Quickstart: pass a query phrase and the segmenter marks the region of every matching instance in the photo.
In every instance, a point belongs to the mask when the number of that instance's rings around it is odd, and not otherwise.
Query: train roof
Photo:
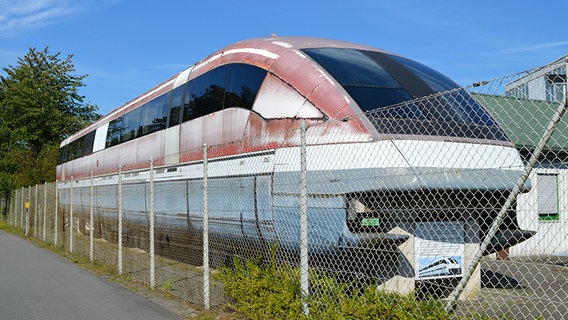
[[[307,60],[305,55],[301,54],[299,50],[313,48],[345,48],[391,53],[380,49],[350,42],[310,37],[272,37],[268,38],[258,38],[240,41],[219,50],[137,97],[121,106],[92,124],[69,137],[62,142],[61,146],[71,142],[117,117],[174,88],[220,65],[231,63],[247,63],[256,65],[265,69],[290,82],[301,93],[312,100],[317,104],[318,100],[322,103],[329,102],[333,99],[337,100],[337,89],[330,78],[322,79],[325,75],[312,62]],[[349,109],[345,107],[353,102],[347,97],[343,97],[344,102],[340,105],[330,105],[326,113],[339,117],[349,116]]]

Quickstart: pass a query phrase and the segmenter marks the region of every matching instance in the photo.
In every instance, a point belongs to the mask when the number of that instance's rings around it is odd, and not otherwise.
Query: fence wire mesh
[[[88,257],[93,246],[93,259],[108,264],[133,278],[164,289],[195,303],[216,306],[226,302],[221,284],[213,280],[206,297],[203,278],[204,208],[208,207],[208,256],[211,269],[232,264],[235,258],[252,259],[264,256],[289,266],[309,269],[306,297],[333,289],[314,279],[324,274],[353,289],[372,284],[378,290],[414,294],[419,300],[431,297],[442,299],[457,317],[473,312],[495,317],[559,319],[568,314],[568,171],[568,128],[565,117],[555,124],[553,118],[562,114],[566,99],[550,86],[543,86],[540,93],[532,83],[540,69],[449,91],[337,120],[305,120],[305,155],[300,151],[303,142],[300,121],[282,120],[278,125],[281,130],[225,145],[208,146],[207,185],[204,189],[202,148],[179,156],[185,163],[154,168],[153,184],[148,169],[79,179],[16,190],[6,221],[36,237]],[[307,266],[301,266],[302,247],[308,251]],[[154,231],[150,231],[150,207],[154,207]],[[218,157],[228,150],[238,150],[238,156]],[[305,156],[305,182],[301,177],[301,157]],[[302,220],[302,199],[306,200],[306,220]],[[531,171],[526,171],[530,159],[538,155]],[[307,228],[307,239],[301,238],[302,222]],[[154,254],[150,253],[150,236],[154,233]],[[553,129],[550,140],[543,140],[548,129]],[[513,192],[516,183],[520,185],[519,194]],[[526,181],[521,180],[524,171],[529,175]],[[542,151],[536,148],[544,141]],[[312,304],[307,308],[322,308]]]

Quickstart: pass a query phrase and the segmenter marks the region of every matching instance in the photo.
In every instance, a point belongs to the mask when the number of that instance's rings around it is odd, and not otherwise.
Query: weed
[[[169,281],[165,281],[162,285],[162,289],[168,292],[172,291],[173,287],[173,283]]]

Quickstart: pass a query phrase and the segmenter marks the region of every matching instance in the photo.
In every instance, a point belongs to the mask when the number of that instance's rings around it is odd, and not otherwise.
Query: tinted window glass
[[[401,89],[358,86],[344,86],[349,95],[354,99],[362,110],[371,110],[382,107],[393,105],[404,101],[411,100],[412,96],[405,90]],[[377,95],[381,97],[381,99],[377,99]]]
[[[140,130],[139,135],[146,135],[165,128],[166,121],[165,112],[170,94],[166,93],[148,102],[141,107],[141,115]]]
[[[225,94],[225,86],[229,65],[225,65],[212,70],[192,80],[188,84],[184,100],[184,121],[194,119],[223,109],[224,98]]]
[[[341,85],[356,85],[373,86],[393,88],[402,88],[395,78],[388,73],[379,65],[360,51],[352,49],[325,48],[319,49],[308,49],[302,50],[315,60],[335,78]]]
[[[441,92],[448,91],[454,89],[459,88],[459,85],[452,80],[435,70],[415,61],[400,56],[388,55],[393,59],[397,61],[413,72],[418,76],[425,82],[436,92]]]
[[[95,134],[95,131],[87,133],[87,134],[68,144],[67,146],[63,147],[65,156],[61,161],[65,162],[73,160],[87,155],[92,154],[93,147]]]
[[[345,89],[351,96],[363,111],[373,110],[373,109],[399,103],[413,98],[411,94],[391,75],[378,63],[362,52],[354,49],[328,48],[321,48],[317,49],[308,49],[302,50],[331,74]]]
[[[443,95],[435,101],[436,103],[430,103],[429,105],[428,112],[431,113],[431,117],[448,121],[471,123],[489,126],[493,126],[496,125],[492,118],[476,100],[464,90],[460,89],[461,90],[456,90]]]
[[[92,131],[87,134],[81,138],[81,143],[80,141],[81,147],[81,153],[80,157],[92,154],[95,136],[96,131]]]
[[[124,132],[124,125],[123,123],[124,115],[112,120],[109,124],[109,126],[107,132],[106,147],[110,147],[118,144],[121,143],[122,136]]]
[[[139,136],[139,132],[142,108],[138,108],[131,111],[124,115],[123,125],[124,127],[124,131],[120,142],[125,142],[134,139]]]
[[[181,119],[181,109],[183,101],[182,100],[183,95],[185,88],[185,86],[181,86],[173,90],[171,101],[171,104],[169,112],[169,127],[171,127],[179,124]]]
[[[331,74],[344,88],[374,124],[380,133],[393,134],[427,135],[467,137],[491,140],[508,140],[507,136],[480,104],[454,82],[436,71],[417,62],[404,58],[375,51],[360,51],[351,49],[331,48],[303,50],[313,59]]]
[[[197,118],[204,115],[203,110],[197,110],[196,97],[204,95],[206,87],[206,83],[204,75],[203,75],[195,79],[194,79],[187,84],[187,88],[184,97],[184,110],[183,121],[186,121]]]
[[[227,70],[226,66],[221,67],[217,68],[210,71],[204,75],[203,79],[200,79],[201,83],[201,87],[199,92],[194,99],[196,108],[203,116],[220,110],[223,108]]]
[[[494,121],[481,105],[463,89],[456,90],[419,99],[412,100],[396,105],[370,111],[366,113],[367,117],[375,126],[379,133],[391,134],[426,135],[481,139],[490,140],[510,141],[503,130]]]
[[[59,148],[58,161],[57,163],[58,165],[66,162],[66,157],[68,146],[69,145],[62,146],[64,147]]]
[[[225,103],[224,108],[239,107],[239,108],[252,109],[253,104],[257,94],[267,73],[264,69],[250,65],[244,64],[231,64],[225,99]]]
[[[79,148],[78,141],[73,141],[75,142],[71,142],[68,147],[66,161],[70,161],[78,157],[79,152]]]

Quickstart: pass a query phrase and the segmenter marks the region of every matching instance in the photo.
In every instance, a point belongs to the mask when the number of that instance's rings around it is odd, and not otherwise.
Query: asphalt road
[[[140,320],[181,319],[177,315],[154,303],[116,284],[95,275],[61,257],[33,245],[22,239],[7,233],[0,231],[0,320],[31,319],[119,319],[124,320],[131,319]]]

